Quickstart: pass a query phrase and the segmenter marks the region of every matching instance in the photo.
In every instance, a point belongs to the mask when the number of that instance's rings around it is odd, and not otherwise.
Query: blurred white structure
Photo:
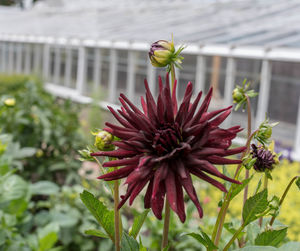
[[[159,69],[155,69],[150,65],[147,55],[150,43],[158,39],[169,39],[172,31],[176,41],[188,45],[184,52],[183,70],[176,72],[180,82],[179,95],[181,97],[186,81],[192,81],[197,89],[206,91],[212,82],[216,90],[215,100],[218,105],[231,105],[231,94],[235,84],[240,84],[244,78],[251,80],[254,86],[261,94],[253,103],[256,126],[263,121],[266,113],[275,121],[280,120],[280,124],[274,131],[275,138],[286,146],[293,146],[293,158],[300,159],[300,29],[299,22],[300,0],[258,0],[254,1],[230,0],[211,1],[207,0],[147,1],[131,0],[127,1],[65,0],[48,0],[37,4],[34,8],[28,11],[21,11],[17,9],[0,9],[0,72],[32,73],[41,74],[45,79],[47,89],[57,95],[85,103],[90,102],[99,86],[103,96],[102,106],[109,104],[118,105],[117,97],[120,92],[124,92],[137,103],[143,91],[143,79],[147,78],[154,92],[157,75],[164,72]],[[244,113],[236,112],[230,118],[246,126],[246,119]],[[230,125],[230,119],[226,126]]]

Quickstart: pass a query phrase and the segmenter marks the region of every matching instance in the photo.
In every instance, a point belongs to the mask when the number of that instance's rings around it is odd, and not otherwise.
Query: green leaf
[[[290,242],[286,243],[279,248],[278,249],[278,250],[283,251],[300,251],[300,242]]]
[[[168,251],[170,246],[170,243],[167,243],[169,244],[165,247],[164,247],[162,251]]]
[[[2,193],[2,198],[0,198],[4,201],[7,201],[19,199],[23,198],[25,199],[28,193],[28,185],[25,181],[24,179],[17,175],[11,175],[4,181],[2,186],[3,186],[1,193]]]
[[[56,233],[55,232],[51,232],[49,233],[45,236],[43,238],[39,239],[39,247],[38,251],[45,251],[50,249],[54,246],[58,239],[58,237]]]
[[[10,214],[12,214],[20,217],[20,215],[21,217],[26,210],[27,210],[28,206],[28,201],[27,201],[23,199],[16,199],[18,200],[14,200],[10,201],[10,202],[4,210]]]
[[[268,206],[267,193],[267,189],[265,189],[261,192],[260,192],[249,198],[247,200],[245,203],[242,214],[245,226],[246,225],[255,220],[259,217],[258,214],[260,214],[264,212],[267,208]]]
[[[196,233],[192,233],[186,234],[194,238],[195,239],[207,248],[208,251],[210,251],[218,249],[211,240],[208,236],[208,235],[204,233],[204,232],[200,230],[202,235]]]
[[[260,178],[257,185],[255,190],[254,195],[257,194],[260,189],[260,188],[262,184],[261,178]]]
[[[131,230],[129,231],[129,235],[133,237],[135,240],[137,236],[147,216],[150,210],[148,210],[150,209],[146,210],[141,214],[140,214],[134,218],[134,220]]]
[[[75,227],[75,226],[78,222],[79,221],[81,216],[77,210],[73,208],[71,208],[66,212],[60,211],[56,209],[51,210],[50,213],[51,218],[52,218],[51,222],[56,224],[61,227]]]
[[[141,239],[141,237],[139,237],[139,251],[147,251],[147,248],[143,246]]]
[[[264,246],[263,248],[263,250],[261,246],[246,246],[246,247],[238,249],[232,250],[235,251],[278,251],[278,249],[273,247]],[[286,249],[285,251],[287,251]]]
[[[88,235],[91,235],[102,238],[109,238],[109,236],[108,236],[104,233],[97,229],[88,229],[90,230],[86,230],[84,233]]]
[[[280,230],[269,230],[259,234],[256,238],[255,241],[255,245],[262,246],[272,246],[276,247],[283,241],[286,236],[287,232],[287,227]]]
[[[50,195],[57,194],[59,191],[59,186],[52,182],[48,181],[41,181],[34,183],[30,185],[30,190],[32,194],[33,195]]]
[[[266,169],[265,172],[264,172],[268,179],[273,180],[271,173],[269,169]]]
[[[83,202],[95,218],[97,221],[103,228],[106,232],[111,240],[114,241],[114,211],[110,210],[107,209],[105,205],[96,198],[95,199],[94,195],[85,190],[80,195],[80,197]]]
[[[230,201],[231,200],[243,190],[248,183],[249,183],[253,176],[249,177],[249,178],[242,181],[242,184],[232,184],[233,188],[233,192],[232,190]]]
[[[224,175],[230,177],[231,176],[227,169],[225,165],[222,166],[222,171]],[[226,181],[225,180],[224,185],[227,190],[229,190],[230,187],[232,183],[228,181]]]
[[[121,243],[121,251],[139,251],[139,245],[137,241],[132,237],[130,236],[125,232],[124,231],[122,236]]]
[[[231,221],[230,223],[226,223],[224,224],[224,228],[233,235],[237,232],[237,229],[233,227],[233,223]],[[245,233],[246,232],[240,232],[237,238],[240,239]]]
[[[24,158],[33,156],[36,152],[36,149],[31,147],[23,147],[25,148],[21,148],[19,151],[17,157],[16,155],[17,159],[22,159]]]

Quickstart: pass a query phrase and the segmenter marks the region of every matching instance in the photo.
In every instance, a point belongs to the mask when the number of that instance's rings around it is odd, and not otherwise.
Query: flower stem
[[[163,230],[162,245],[162,251],[168,244],[168,234],[169,230],[170,216],[170,206],[166,198],[165,207],[165,211],[164,226]]]
[[[105,175],[105,172],[102,165],[98,159],[97,157],[93,156],[93,158],[97,163],[103,175],[104,173]]]
[[[247,108],[248,120],[247,137],[248,138],[250,137],[251,131],[251,105],[249,97],[246,95],[245,94],[247,101]],[[243,207],[247,199],[248,195],[248,185],[246,185],[244,190]],[[249,171],[247,168],[245,174],[245,179],[248,179],[249,177]],[[246,146],[250,148],[250,144],[249,146]],[[248,152],[248,149],[247,150]]]
[[[230,240],[224,248],[223,251],[227,251],[229,248],[233,243],[238,236],[245,227],[245,226],[246,225],[242,224],[239,229],[238,229]]]
[[[170,206],[166,197],[165,208],[165,212],[164,225],[163,229],[162,246],[161,244],[162,250],[168,245],[168,237],[170,218]],[[175,80],[175,69],[174,64],[171,64],[171,94],[173,91]]]
[[[172,92],[174,87],[175,79],[175,69],[174,64],[171,64],[171,94]]]
[[[291,186],[296,179],[300,178],[300,176],[295,176],[289,183],[284,192],[280,200],[279,205],[280,206],[281,206],[285,198],[286,197],[289,190]],[[270,221],[269,225],[272,226],[275,220],[276,216],[273,216]]]
[[[231,199],[230,199],[232,191],[232,184],[228,192],[225,196],[224,201],[220,210],[218,216],[213,232],[212,236],[212,240],[216,246],[218,246],[221,236],[227,210],[229,206]],[[247,136],[247,140],[246,147],[247,147],[246,151],[242,154],[241,159],[242,160],[250,150],[250,144],[252,139],[257,132],[259,130],[255,130],[251,135],[251,106],[250,101],[248,96],[246,94],[247,102],[248,121]],[[237,168],[234,176],[234,180],[238,178],[241,171],[242,163],[237,166]],[[246,170],[246,177],[248,176],[249,178],[249,170]],[[245,195],[244,193],[244,197],[245,199]]]
[[[115,180],[114,185],[114,212],[115,230],[115,249],[116,251],[120,251],[120,216],[118,207],[119,201],[119,184],[118,180]],[[118,168],[116,167],[113,169],[115,170]]]
[[[268,185],[268,178],[266,174],[264,174],[264,188],[262,189],[267,189]],[[259,220],[259,226],[261,229],[263,221],[263,217],[260,217]]]

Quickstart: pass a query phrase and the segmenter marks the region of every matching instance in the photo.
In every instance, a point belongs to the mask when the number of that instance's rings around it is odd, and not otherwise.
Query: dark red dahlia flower
[[[156,103],[145,79],[146,95],[146,102],[142,96],[141,100],[143,111],[139,110],[125,95],[121,94],[120,99],[123,108],[117,112],[109,106],[109,109],[122,126],[106,123],[106,130],[122,140],[112,143],[119,148],[114,151],[93,153],[93,156],[103,156],[114,157],[119,159],[103,163],[104,168],[123,166],[119,169],[98,177],[107,181],[128,177],[124,183],[128,185],[126,194],[122,196],[119,208],[129,199],[130,206],[138,194],[147,186],[144,202],[145,208],[151,208],[157,218],[161,220],[165,195],[173,211],[177,213],[181,221],[185,221],[185,214],[183,194],[183,188],[198,210],[200,217],[204,216],[192,182],[192,174],[226,192],[224,185],[211,177],[211,175],[235,183],[240,183],[222,174],[214,165],[236,164],[241,162],[237,160],[229,159],[223,157],[243,152],[246,147],[240,147],[232,149],[227,149],[231,146],[232,140],[241,129],[237,126],[227,129],[218,128],[231,112],[231,107],[211,112],[207,112],[212,95],[212,89],[210,89],[199,109],[197,109],[202,93],[200,92],[193,103],[190,103],[192,94],[192,83],[188,83],[182,103],[178,110],[176,95],[176,83],[171,94],[168,75],[164,86],[160,77],[159,80],[159,94]]]

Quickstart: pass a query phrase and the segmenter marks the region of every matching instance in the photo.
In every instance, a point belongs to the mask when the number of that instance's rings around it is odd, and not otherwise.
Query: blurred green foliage
[[[79,107],[67,100],[60,100],[47,93],[43,88],[41,82],[36,79],[21,75],[14,75],[10,76],[4,75],[0,75],[0,117],[1,115],[0,126],[2,132],[12,134],[14,140],[20,143],[21,147],[29,147],[35,149],[35,156],[27,159],[22,172],[23,177],[34,180],[43,179],[53,180],[61,184],[71,184],[79,181],[76,173],[81,163],[76,159],[77,149],[82,148],[85,144],[84,138],[81,131],[78,117]],[[15,105],[9,107],[5,106],[5,100],[11,98],[15,99]]]
[[[99,242],[96,238],[92,239],[85,236],[84,231],[89,228],[96,228],[96,223],[83,204],[80,200],[79,195],[84,189],[83,185],[64,186],[60,187],[56,184],[50,181],[42,180],[32,183],[23,178],[21,173],[17,174],[22,167],[25,160],[30,157],[29,151],[26,158],[23,154],[21,161],[18,153],[24,151],[24,148],[20,148],[19,143],[13,142],[13,137],[8,134],[0,134],[0,237],[0,251],[47,251],[56,251],[61,250],[76,251],[85,250],[89,251],[98,250]],[[83,181],[85,187],[94,190],[97,188],[96,184],[90,184],[93,182]],[[101,190],[100,186],[97,190]]]
[[[79,198],[79,194],[86,188],[99,195],[99,190],[106,201],[105,193],[102,185],[94,179],[90,181],[86,179],[86,174],[90,174],[90,170],[83,170],[82,164],[78,159],[77,150],[83,147],[86,143],[85,139],[82,135],[79,118],[80,107],[74,103],[56,98],[44,91],[41,81],[31,77],[20,75],[0,75],[0,251],[44,251],[48,250],[55,251],[60,250],[77,251],[84,250],[91,251],[100,250],[101,242],[96,238],[87,238],[84,232],[87,228],[96,228],[96,222],[89,213]]]

